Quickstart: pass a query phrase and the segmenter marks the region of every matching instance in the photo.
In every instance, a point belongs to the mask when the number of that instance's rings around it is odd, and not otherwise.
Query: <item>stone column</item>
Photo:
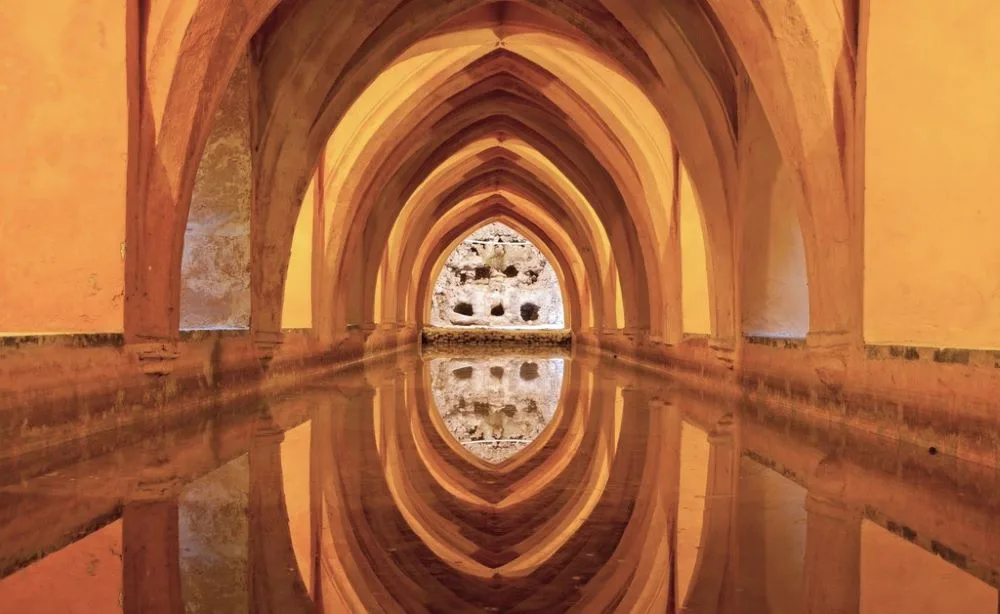
[[[157,486],[142,486],[125,505],[123,511],[123,606],[125,614],[151,614],[166,613],[181,614],[184,610],[181,588],[179,550],[178,498],[175,490],[168,484]]]
[[[414,323],[398,323],[396,331],[396,345],[399,347],[415,344],[419,340],[420,330]]]
[[[727,370],[734,371],[737,363],[737,341],[734,339],[718,338],[713,336],[709,341],[709,347],[715,360],[718,365]]]
[[[843,468],[837,461],[828,458],[821,462],[809,483],[806,501],[807,525],[803,596],[804,602],[803,612],[807,614],[858,614],[860,606],[861,507],[844,498],[845,477]]]
[[[574,334],[574,346],[583,349],[593,350],[599,347],[600,343],[600,329],[592,327],[583,329]]]
[[[347,324],[345,337],[340,341],[337,351],[339,360],[349,360],[361,358],[364,354],[367,348],[367,341],[377,326],[372,323]]]
[[[600,346],[601,350],[614,354],[621,354],[623,351],[623,345],[624,337],[622,329],[614,328],[602,328],[600,331]]]
[[[648,343],[649,335],[649,329],[638,327],[626,327],[620,331],[622,346],[622,351],[626,353],[630,358],[637,359],[642,358]]]
[[[267,367],[284,341],[284,334],[281,332],[271,332],[259,330],[252,331],[252,340],[257,359],[266,367]]]

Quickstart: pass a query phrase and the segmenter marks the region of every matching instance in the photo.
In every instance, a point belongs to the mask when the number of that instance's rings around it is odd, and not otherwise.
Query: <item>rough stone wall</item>
[[[446,262],[436,282],[432,302],[431,325],[449,327],[453,326],[559,328],[564,327],[564,311],[561,291],[555,271],[542,253],[523,236],[502,223],[492,223],[474,232],[460,244]]]
[[[250,202],[251,168],[249,137],[248,63],[243,59],[234,73],[215,118],[197,174],[185,235],[181,279],[181,329],[210,328],[241,328],[249,326],[250,306]]]
[[[498,463],[510,458],[529,444],[542,432],[554,416],[560,399],[565,362],[560,358],[495,357],[491,359],[457,358],[434,359],[431,363],[431,381],[434,401],[441,416],[453,436],[471,452],[487,462]]]

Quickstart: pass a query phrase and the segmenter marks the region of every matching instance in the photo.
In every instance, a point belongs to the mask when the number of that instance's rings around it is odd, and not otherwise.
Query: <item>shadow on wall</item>
[[[495,221],[471,233],[448,258],[435,284],[430,322],[437,327],[560,328],[565,326],[562,292],[554,269],[541,252],[527,239],[506,225]]]

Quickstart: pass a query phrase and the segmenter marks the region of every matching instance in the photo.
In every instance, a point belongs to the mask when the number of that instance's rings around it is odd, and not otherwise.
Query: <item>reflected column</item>
[[[682,612],[714,614],[735,611],[736,565],[738,561],[735,526],[737,521],[737,493],[740,456],[735,434],[734,418],[732,414],[725,414],[715,425],[709,433],[708,474],[706,488],[701,543],[690,588],[683,602]]]
[[[256,422],[249,453],[249,502],[248,585],[250,597],[250,612],[255,613],[287,613],[310,612],[314,609],[298,568],[291,539],[288,513],[285,499],[281,457],[281,443],[285,437],[282,430],[275,422],[265,401],[261,400],[261,413]]]
[[[862,509],[844,498],[845,482],[844,468],[834,459],[828,458],[821,461],[809,483],[806,500],[807,526],[804,578],[804,611],[808,614],[856,614],[860,607],[860,566]]]
[[[123,606],[125,614],[180,613],[184,611],[180,579],[178,493],[171,480],[157,483],[140,485],[125,505],[123,511]]]

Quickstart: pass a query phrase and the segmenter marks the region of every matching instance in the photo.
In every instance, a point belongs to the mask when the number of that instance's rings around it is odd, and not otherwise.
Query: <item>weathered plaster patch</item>
[[[460,244],[446,262],[435,285],[432,301],[431,324],[438,327],[469,326],[486,327],[555,328],[564,326],[564,309],[561,291],[555,271],[542,253],[524,237],[506,225],[496,222],[485,226],[474,232]]]
[[[248,65],[242,60],[233,75],[216,115],[197,174],[185,236],[181,281],[181,328],[248,327],[250,312],[250,201],[251,169],[249,127]]]

